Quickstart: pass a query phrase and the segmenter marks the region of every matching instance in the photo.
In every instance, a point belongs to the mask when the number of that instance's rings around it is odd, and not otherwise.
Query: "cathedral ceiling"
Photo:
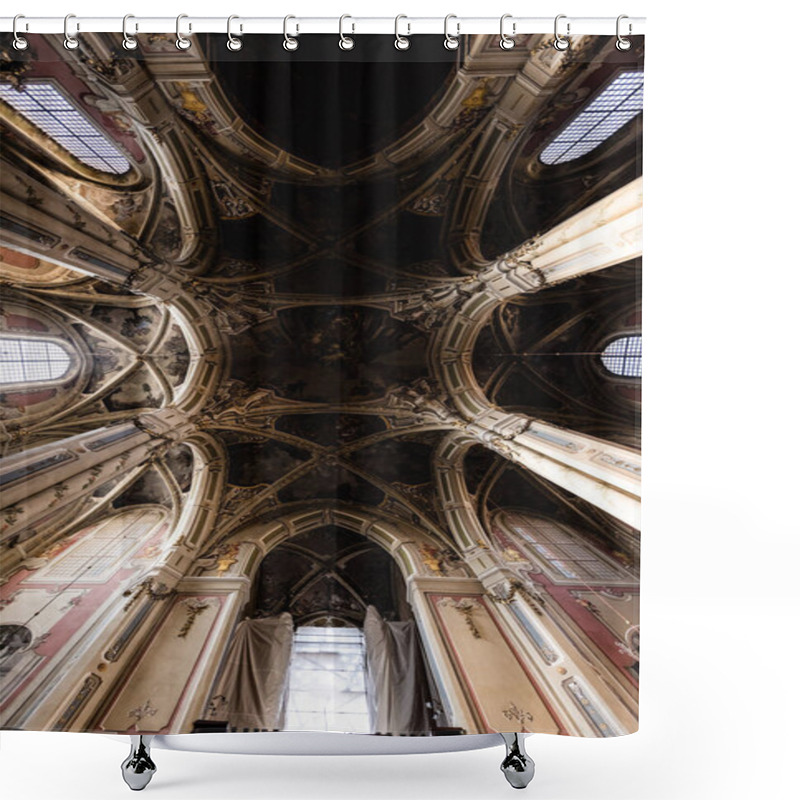
[[[513,70],[498,70],[490,37],[475,37],[472,53],[443,55],[438,38],[429,62],[372,64],[368,78],[358,64],[263,62],[230,58],[220,36],[181,54],[152,36],[137,60],[102,59],[117,46],[100,36],[86,36],[87,47],[61,61],[30,60],[13,79],[57,79],[123,148],[133,168],[117,185],[102,185],[61,159],[31,160],[31,142],[12,130],[5,156],[43,208],[52,191],[70,206],[78,231],[96,224],[125,240],[119,252],[141,256],[176,289],[157,299],[139,292],[135,282],[102,281],[9,249],[0,252],[18,286],[5,302],[6,326],[19,303],[34,308],[33,317],[53,319],[86,355],[87,365],[65,405],[48,405],[15,445],[26,447],[176,403],[192,389],[191,367],[203,349],[192,338],[193,321],[172,302],[182,294],[208,304],[219,376],[193,412],[225,453],[226,503],[254,519],[289,506],[335,502],[382,509],[422,525],[442,540],[448,539],[433,499],[432,457],[446,427],[419,410],[420,397],[447,406],[430,361],[437,324],[404,312],[409,297],[468,286],[477,267],[628,181],[640,171],[636,130],[630,127],[593,155],[586,168],[543,172],[533,167],[541,142],[619,67],[620,56],[610,47],[594,72],[577,54],[549,82],[533,116],[509,121],[503,106],[537,41],[522,49]],[[501,305],[479,337],[471,358],[479,386],[491,403],[630,445],[636,398],[608,391],[585,355],[619,319],[634,325],[638,265],[629,264]],[[190,449],[171,448],[114,497],[115,505],[151,502],[169,506],[192,485]],[[466,471],[469,490],[494,505],[539,492],[541,511],[558,501],[475,447]],[[265,607],[285,592],[314,608],[296,584],[319,566],[297,538],[275,555],[285,560],[287,584],[262,587]],[[354,603],[390,603],[358,586],[359,563],[375,556],[364,551],[345,565],[326,566]],[[134,87],[155,77],[157,98],[138,99]],[[490,164],[502,177],[488,188],[484,176]],[[42,37],[31,37],[34,50],[51,47]],[[240,516],[227,521],[231,531],[242,524]]]

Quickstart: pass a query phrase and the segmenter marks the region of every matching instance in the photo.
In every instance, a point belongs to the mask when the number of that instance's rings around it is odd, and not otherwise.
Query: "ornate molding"
[[[153,578],[147,578],[132,589],[125,590],[121,596],[130,598],[123,609],[124,612],[128,611],[140,596],[144,594],[151,600],[158,601],[169,598],[176,594],[176,590]]]

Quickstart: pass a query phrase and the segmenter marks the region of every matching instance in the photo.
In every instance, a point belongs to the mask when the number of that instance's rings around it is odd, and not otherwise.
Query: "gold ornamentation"
[[[227,545],[223,551],[218,556],[216,571],[218,576],[220,576],[228,571],[233,565],[237,563],[238,558],[238,554],[240,547],[239,543]]]
[[[487,103],[488,87],[488,80],[484,78],[468,97],[462,101],[461,105],[466,109],[474,110],[485,107]]]
[[[520,551],[513,547],[508,547],[503,550],[501,554],[504,560],[508,562],[523,563],[529,561],[520,552]]]
[[[439,550],[427,544],[421,544],[417,546],[425,566],[436,575],[442,576],[446,574],[441,554]]]

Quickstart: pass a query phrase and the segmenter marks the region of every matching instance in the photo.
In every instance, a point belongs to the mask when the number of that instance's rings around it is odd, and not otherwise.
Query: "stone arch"
[[[433,538],[427,530],[406,520],[356,507],[329,504],[312,510],[298,510],[269,521],[249,524],[225,541],[230,544],[252,544],[262,558],[280,544],[297,534],[332,524],[363,535],[383,548],[395,559],[406,582],[412,577],[428,575],[437,571],[425,562],[432,559],[431,553],[441,551],[441,543]],[[244,576],[252,580],[258,566],[255,558]]]
[[[510,298],[528,292],[539,291],[577,276],[628,261],[641,255],[641,179],[637,179],[536,239],[525,244],[484,268],[467,284],[457,310],[437,332],[430,351],[430,367],[467,423],[461,426],[476,439],[557,484],[585,498],[632,526],[639,528],[640,492],[640,456],[635,450],[529,418],[521,414],[511,414],[490,403],[479,386],[472,369],[472,356],[476,338],[496,308]]]

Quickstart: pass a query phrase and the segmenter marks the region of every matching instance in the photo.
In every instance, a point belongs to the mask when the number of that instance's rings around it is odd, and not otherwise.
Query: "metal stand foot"
[[[123,778],[128,786],[135,791],[140,791],[147,786],[156,770],[156,766],[150,756],[150,743],[154,737],[150,735],[131,735],[131,750],[129,755],[123,762],[121,766]]]
[[[523,735],[514,733],[501,733],[506,745],[507,754],[501,765],[501,769],[510,785],[517,789],[524,789],[534,777],[535,766],[533,761],[525,751]]]

